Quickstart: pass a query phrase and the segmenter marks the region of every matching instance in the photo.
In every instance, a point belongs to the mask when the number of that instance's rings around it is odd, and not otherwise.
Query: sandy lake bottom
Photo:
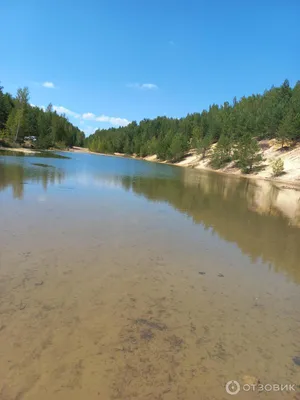
[[[143,400],[266,399],[298,399],[300,388],[293,392],[241,392],[235,397],[225,392],[226,381],[235,380],[242,384],[300,384],[300,367],[297,363],[300,352],[300,234],[296,192],[273,191],[267,207],[262,193],[266,189],[256,185],[209,174],[203,175],[161,165],[156,166],[141,161],[105,158],[103,167],[95,165],[101,157],[89,155],[73,155],[71,160],[46,160],[52,167],[39,166],[41,159],[0,158],[0,196],[1,202],[0,225],[0,400],[131,399]],[[284,208],[285,195],[295,209],[290,215],[291,207]]]

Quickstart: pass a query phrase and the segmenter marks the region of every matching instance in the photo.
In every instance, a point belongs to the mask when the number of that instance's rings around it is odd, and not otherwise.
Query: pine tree
[[[211,160],[211,164],[213,167],[218,169],[224,167],[227,163],[231,161],[232,145],[228,136],[222,134],[214,150]]]
[[[255,137],[259,139],[269,139],[277,137],[284,143],[287,139],[294,143],[300,139],[300,108],[299,83],[292,90],[287,80],[279,87],[273,87],[262,94],[243,97],[239,100],[235,98],[232,104],[226,102],[221,106],[213,105],[209,107],[208,111],[204,110],[200,113],[189,114],[184,118],[176,118],[158,117],[152,120],[144,119],[139,124],[135,123],[127,126],[113,129],[98,130],[85,141],[85,146],[97,146],[102,149],[125,152],[129,154],[135,153],[140,154],[157,154],[158,158],[163,160],[171,158],[176,153],[175,148],[180,146],[178,138],[174,139],[175,135],[181,135],[185,149],[196,148],[205,158],[206,154],[208,137],[211,143],[218,143],[214,155],[216,165],[223,165],[231,159],[233,143],[241,143],[244,136]]]
[[[300,81],[298,81],[293,89],[291,98],[289,103],[289,107],[284,118],[282,122],[282,129],[285,129],[286,134],[291,141],[295,142],[300,139]]]
[[[15,108],[12,109],[8,117],[8,119],[6,125],[6,130],[7,134],[6,135],[9,141],[15,141],[15,136],[18,131],[20,126],[21,116],[21,110],[15,107]]]
[[[26,126],[26,113],[29,100],[29,91],[27,87],[22,88],[24,89],[19,88],[17,92],[16,101],[16,105],[17,111],[15,114],[14,127],[15,125],[15,134],[14,141],[17,142],[20,138],[20,132],[22,132],[22,136],[24,137],[25,136]]]
[[[206,136],[198,141],[197,145],[197,149],[198,153],[202,155],[202,159],[204,159],[206,155],[206,153],[212,143],[212,139],[211,136],[207,135]]]
[[[187,143],[183,135],[183,134],[178,133],[173,136],[171,144],[169,149],[167,153],[167,157],[173,162],[177,162],[178,161],[184,156],[184,154],[187,149]]]
[[[7,123],[8,117],[10,112],[13,107],[13,103],[12,100],[8,94],[4,94],[3,92],[3,88],[4,87],[0,86],[0,130],[4,130],[6,126],[6,121]]]
[[[243,173],[249,173],[253,172],[254,167],[258,165],[262,161],[262,157],[260,153],[260,149],[258,143],[256,139],[247,134],[241,137],[238,142],[235,149],[234,154],[234,159],[236,160],[237,166],[241,169]]]

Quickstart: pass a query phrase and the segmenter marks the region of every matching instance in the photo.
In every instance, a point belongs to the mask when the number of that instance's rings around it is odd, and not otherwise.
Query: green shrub
[[[282,159],[280,158],[276,158],[278,159],[274,159],[271,164],[273,172],[273,176],[279,176],[283,174],[284,170],[284,163]]]

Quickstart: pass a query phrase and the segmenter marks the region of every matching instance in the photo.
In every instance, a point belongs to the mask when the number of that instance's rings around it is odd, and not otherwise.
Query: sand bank
[[[210,167],[210,152],[207,152],[207,155],[204,160],[201,155],[199,155],[195,149],[190,150],[186,155],[182,161],[171,164],[176,166],[215,171],[216,172],[239,176],[243,176],[248,178],[252,178],[276,181],[276,182],[289,184],[300,186],[300,143],[294,147],[281,149],[281,145],[274,139],[270,140],[264,140],[259,142],[263,159],[260,171],[250,174],[242,174],[241,170],[236,167],[234,162],[229,163],[226,167],[217,170]],[[155,154],[141,158],[134,155],[131,157],[121,153],[107,154],[92,152],[85,148],[75,147],[70,151],[78,152],[82,152],[99,155],[125,157],[140,159],[151,162],[168,163],[167,161],[160,161]],[[284,173],[278,177],[273,177],[272,161],[280,157],[284,163]]]

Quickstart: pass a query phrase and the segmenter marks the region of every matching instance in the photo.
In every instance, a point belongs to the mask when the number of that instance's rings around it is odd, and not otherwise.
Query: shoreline
[[[209,162],[208,156],[205,163],[201,163],[200,156],[196,155],[195,151],[190,151],[186,157],[179,162],[173,163],[166,161],[160,161],[155,155],[143,157],[139,157],[135,155],[128,155],[121,153],[113,153],[111,154],[94,152],[84,148],[77,147],[65,152],[84,153],[112,157],[117,157],[140,160],[155,163],[164,164],[177,167],[193,169],[203,171],[207,171],[237,178],[241,178],[255,180],[260,180],[270,182],[285,189],[287,184],[289,189],[300,190],[300,154],[299,157],[299,175],[294,179],[283,179],[284,175],[281,177],[264,176],[257,174],[244,174],[239,170],[230,166],[217,170],[212,168],[207,165]],[[300,151],[300,146],[296,148]]]
[[[6,147],[0,146],[0,151],[5,151],[18,152],[26,154],[37,154],[41,152],[40,150],[36,150],[25,148],[16,148]]]
[[[69,150],[52,149],[48,151],[54,151],[68,153],[73,153],[90,154],[111,157],[116,157],[140,160],[155,163],[164,164],[177,167],[193,169],[212,172],[232,177],[267,181],[286,189],[287,184],[289,189],[300,190],[300,150],[300,146],[297,146],[283,155],[289,156],[295,149],[299,154],[296,155],[298,166],[292,171],[297,173],[294,179],[283,178],[284,176],[290,174],[286,173],[281,177],[266,176],[266,170],[270,169],[270,165],[267,164],[261,174],[244,174],[239,170],[231,165],[225,167],[225,168],[217,170],[209,167],[209,157],[207,156],[205,160],[202,160],[195,150],[191,150],[184,159],[178,162],[174,163],[159,160],[156,155],[141,157],[134,155],[119,153],[111,153],[113,154],[95,152],[91,151],[86,148],[78,147],[74,147]],[[0,146],[0,151],[20,152],[26,154],[38,154],[42,151],[25,148],[9,148]]]

